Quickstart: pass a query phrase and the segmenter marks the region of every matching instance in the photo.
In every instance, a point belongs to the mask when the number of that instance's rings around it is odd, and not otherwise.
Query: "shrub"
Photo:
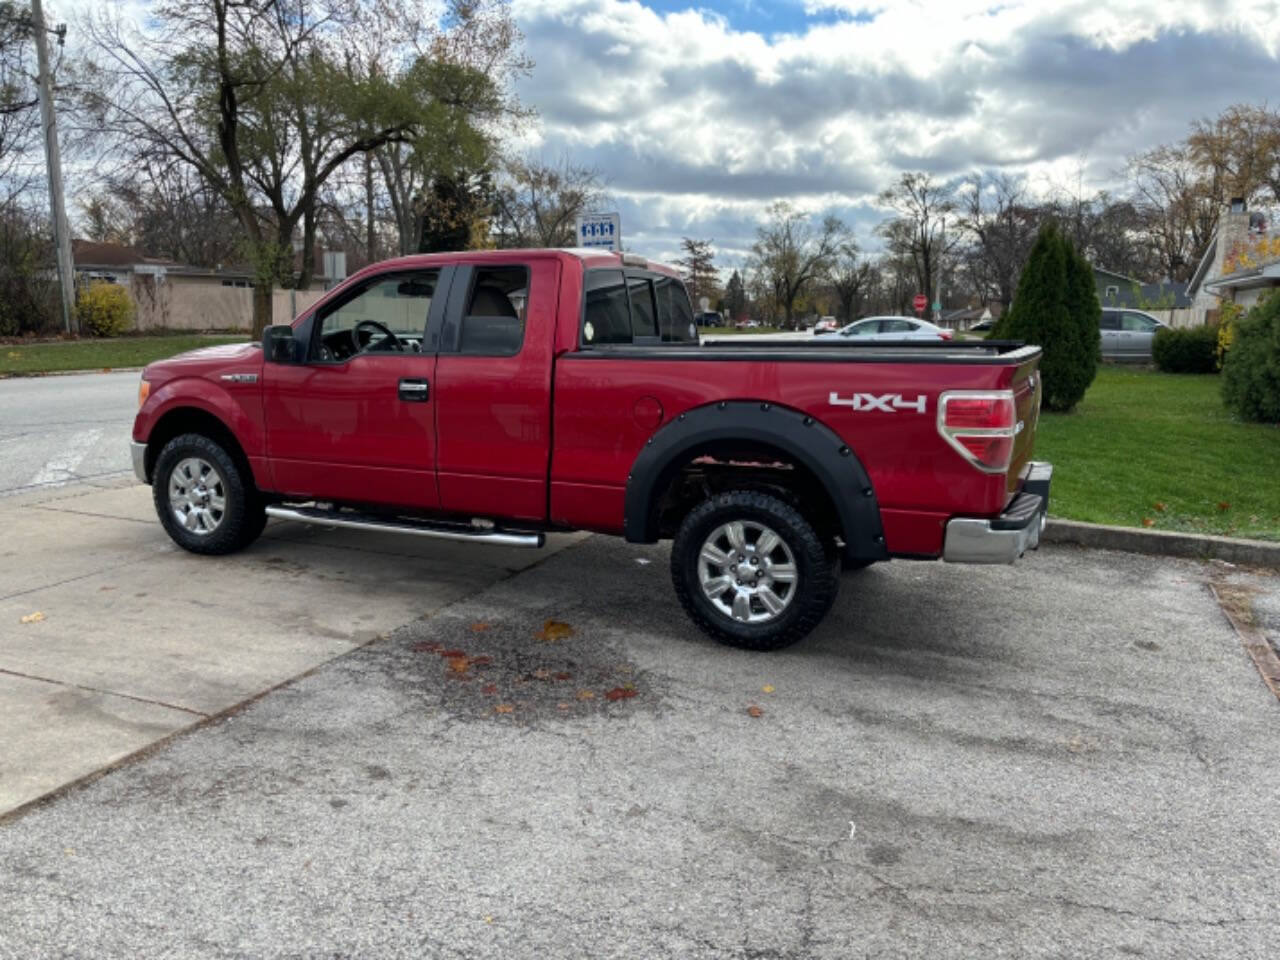
[[[118,336],[128,328],[134,316],[134,306],[127,291],[120,285],[103,282],[94,282],[78,296],[77,315],[83,329],[95,336],[104,337]]]
[[[1235,334],[1223,365],[1222,394],[1227,407],[1244,419],[1270,423],[1280,423],[1280,296],[1273,295],[1235,323]]]
[[[1046,223],[1040,230],[1021,275],[1012,305],[992,330],[991,337],[1017,339],[1041,346],[1043,351],[1040,367],[1044,384],[1043,403],[1050,410],[1067,411],[1075,407],[1095,377],[1100,354],[1100,307],[1090,265],[1072,247],[1054,223]]]
[[[1165,372],[1202,374],[1215,373],[1218,367],[1219,325],[1212,324],[1184,329],[1159,328],[1153,340],[1153,359],[1158,369]]]

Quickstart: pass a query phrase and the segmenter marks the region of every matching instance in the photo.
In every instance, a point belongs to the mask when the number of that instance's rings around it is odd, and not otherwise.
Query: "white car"
[[[866,317],[849,324],[834,333],[820,334],[815,338],[821,340],[891,341],[904,340],[951,340],[953,335],[952,331],[938,327],[923,320],[898,316]]]

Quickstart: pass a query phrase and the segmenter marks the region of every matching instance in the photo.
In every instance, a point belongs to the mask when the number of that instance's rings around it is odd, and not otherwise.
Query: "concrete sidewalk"
[[[103,768],[179,730],[224,711],[320,664],[521,570],[572,541],[555,536],[546,550],[532,551],[435,542],[273,523],[261,540],[238,556],[201,559],[173,546],[155,518],[150,490],[129,478],[0,499],[0,745],[0,815]]]

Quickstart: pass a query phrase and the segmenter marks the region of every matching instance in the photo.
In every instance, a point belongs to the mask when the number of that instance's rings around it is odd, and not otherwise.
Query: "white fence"
[[[1205,325],[1209,320],[1208,314],[1211,312],[1216,314],[1216,310],[1211,311],[1207,308],[1194,305],[1190,307],[1167,310],[1147,310],[1143,311],[1167,325],[1174,328],[1187,328]]]

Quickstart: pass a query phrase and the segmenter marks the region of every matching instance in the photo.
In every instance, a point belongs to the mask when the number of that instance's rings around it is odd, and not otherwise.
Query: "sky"
[[[1126,156],[1185,136],[1191,122],[1238,102],[1280,101],[1280,0],[898,0],[870,4],[857,0],[713,0],[695,6],[676,0],[511,0],[534,69],[517,92],[539,115],[523,146],[550,161],[563,157],[601,170],[630,249],[661,260],[676,257],[681,236],[713,240],[721,267],[741,266],[768,203],[785,198],[808,212],[842,216],[868,251],[878,246],[873,228],[890,214],[875,197],[905,170],[925,170],[947,181],[980,172],[1022,173],[1033,191],[1123,189]]]

